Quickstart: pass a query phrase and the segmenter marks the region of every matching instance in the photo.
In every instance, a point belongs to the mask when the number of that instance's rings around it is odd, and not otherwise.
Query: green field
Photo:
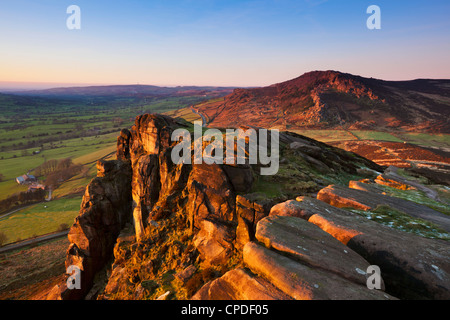
[[[109,143],[101,149],[93,148],[82,149],[84,152],[75,152],[68,150],[62,153],[63,157],[69,154],[74,156],[73,161],[84,165],[86,171],[71,178],[60,185],[57,189],[53,191],[53,200],[29,206],[10,215],[0,219],[0,232],[4,233],[7,237],[8,243],[33,237],[56,231],[61,224],[71,225],[74,219],[78,214],[81,202],[82,194],[86,186],[96,174],[96,161],[101,158],[111,159],[115,157],[114,153],[117,145]],[[11,180],[0,183],[0,188],[5,188],[5,194],[28,190],[26,186],[20,186],[14,181]],[[21,161],[13,165],[13,168],[20,168]],[[74,194],[77,196],[68,198],[67,195]]]
[[[130,128],[134,123],[135,116],[146,113],[176,112],[189,117],[189,106],[209,99],[202,93],[182,96],[164,96],[160,95],[140,97],[100,96],[82,96],[38,97],[7,95],[0,94],[0,201],[11,196],[28,190],[27,186],[18,185],[15,178],[24,174],[35,174],[34,169],[49,160],[71,159],[74,164],[82,165],[81,172],[60,183],[52,193],[53,200],[30,206],[16,212],[0,220],[0,231],[7,235],[8,242],[56,231],[62,223],[71,225],[79,210],[82,195],[86,186],[96,174],[96,162],[100,159],[115,159],[117,138],[122,128]],[[45,183],[46,176],[37,177],[40,183]],[[191,120],[197,120],[198,116],[194,117],[190,113]],[[4,210],[13,211],[14,207]],[[181,112],[176,111],[183,108]]]
[[[61,224],[72,225],[75,217],[78,215],[81,202],[81,196],[78,197],[57,199],[49,202],[45,202],[33,205],[18,211],[11,215],[1,218],[0,216],[0,232],[3,232],[7,238],[7,243],[9,243],[57,231]]]
[[[349,132],[345,130],[334,130],[330,129],[318,130],[313,130],[308,129],[304,130],[288,130],[295,133],[306,136],[313,139],[326,143],[331,142],[344,141],[357,140],[357,138]]]
[[[86,164],[90,162],[94,162],[105,155],[105,152],[110,153],[115,151],[116,141],[118,133],[105,135],[100,138],[90,137],[82,139],[73,139],[65,141],[60,147],[43,151],[37,155],[20,156],[15,158],[10,157],[8,153],[2,153],[4,159],[0,161],[1,172],[4,177],[2,182],[0,182],[0,200],[4,199],[14,193],[27,190],[26,186],[20,186],[16,183],[15,178],[32,170],[47,160],[52,159],[56,159],[71,158],[74,163]]]
[[[190,108],[182,108],[184,109],[180,109],[166,112],[163,114],[176,118],[182,118],[190,122],[198,121],[202,121],[202,117],[192,111]]]
[[[389,133],[385,132],[372,131],[360,130],[352,130],[351,133],[356,136],[359,140],[375,140],[379,141],[398,142],[402,142],[405,140],[400,139],[397,137]]]
[[[53,197],[59,198],[74,193],[78,194],[83,193],[86,186],[91,180],[92,178],[96,176],[97,171],[96,166],[97,160],[101,159],[110,160],[115,159],[116,144],[115,143],[112,145],[85,155],[79,157],[74,159],[74,163],[79,163],[84,165],[85,171],[71,178],[60,185],[53,193]]]
[[[413,144],[428,146],[443,147],[450,147],[450,134],[438,134],[416,133],[400,133],[396,134],[399,138],[404,139],[403,140]]]
[[[306,129],[304,130],[289,130],[291,131],[326,143],[343,141],[362,140],[369,140],[393,142],[399,142],[401,143],[406,142],[419,145],[441,147],[448,147],[450,144],[450,135],[446,134],[409,133],[407,132],[401,133],[394,133],[365,130],[356,130],[326,129],[320,130]]]

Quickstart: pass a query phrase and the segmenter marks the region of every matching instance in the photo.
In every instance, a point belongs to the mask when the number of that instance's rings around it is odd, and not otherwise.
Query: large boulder
[[[411,182],[405,179],[404,179],[397,175],[387,174],[379,174],[374,181],[378,184],[383,185],[402,190],[412,190],[416,188],[411,185]]]
[[[381,291],[372,290],[365,286],[353,282],[343,278],[333,273],[301,263],[296,260],[286,256],[253,242],[250,242],[245,245],[243,252],[244,261],[247,267],[253,272],[266,279],[274,286],[292,298],[298,300],[377,300],[396,299]]]
[[[307,220],[310,217],[306,215],[308,214],[307,213],[299,203],[298,201],[292,200],[287,200],[289,201],[282,202],[275,205],[271,208],[270,212],[270,216],[286,216],[303,218]]]
[[[218,264],[225,263],[232,253],[234,248],[233,244],[236,234],[235,198],[233,189],[228,180],[225,174],[218,165],[212,165],[204,164],[198,165],[194,164],[193,169],[189,177],[188,186],[188,201],[187,208],[189,225],[192,231],[195,235],[194,243],[199,251],[202,259],[208,264]]]
[[[426,195],[432,200],[441,201],[439,195],[437,191],[417,181],[403,177],[398,172],[398,168],[394,166],[389,166],[384,172],[384,173],[377,176],[374,182],[381,185],[386,185],[395,188],[403,190],[409,190],[413,189],[422,191]]]
[[[254,275],[242,268],[236,268],[226,273],[221,277],[211,281],[204,285],[191,299],[194,300],[292,300],[292,298],[281,291],[263,278]]]
[[[235,212],[235,195],[232,187],[226,175],[218,164],[193,164],[192,171],[189,177],[187,188],[189,193],[188,200],[187,210],[192,229],[200,229],[202,220],[207,218],[229,222],[236,221]]]
[[[399,298],[412,299],[450,299],[450,247],[447,241],[435,239],[428,239],[417,235],[396,230],[342,209],[334,207],[317,199],[306,197],[299,197],[299,206],[309,222],[315,224],[359,254],[371,264],[379,266],[384,280],[387,292]]]
[[[349,181],[349,188],[354,189],[375,193],[382,194],[386,194],[385,189],[379,185],[368,181],[362,180],[364,181]]]
[[[297,217],[279,216],[271,216],[260,221],[257,226],[256,239],[267,247],[286,254],[308,266],[325,270],[356,283],[366,286],[367,278],[366,270],[371,265],[355,252],[315,225]]]
[[[346,207],[358,209],[367,211],[376,209],[378,206],[382,205],[390,207],[409,215],[415,218],[419,218],[433,223],[448,232],[450,232],[450,217],[442,213],[420,204],[410,201],[377,193],[363,191],[336,185],[331,185],[318,191],[317,198],[318,199],[334,206],[342,208]]]
[[[236,236],[234,227],[222,222],[203,219],[201,222],[200,231],[194,236],[194,244],[199,251],[201,256],[207,264],[217,265],[226,264],[233,251],[233,242]]]

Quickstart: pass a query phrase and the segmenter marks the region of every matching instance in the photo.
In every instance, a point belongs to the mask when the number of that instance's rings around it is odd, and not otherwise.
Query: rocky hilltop
[[[396,130],[450,133],[450,125],[447,115],[450,104],[450,80],[437,80],[421,79],[410,81],[386,81],[370,78],[366,78],[336,71],[313,71],[291,80],[266,87],[247,89],[236,89],[222,100],[199,105],[197,111],[204,115],[212,127],[226,127],[251,124],[267,128],[278,128],[283,130],[309,128],[335,128],[381,130]]]
[[[77,266],[81,271],[81,287],[70,289],[65,281],[49,292],[48,299],[357,299],[450,299],[450,265],[448,204],[426,186],[391,169],[387,170],[359,156],[296,134],[281,131],[279,172],[272,176],[260,176],[261,164],[206,164],[172,163],[171,153],[178,143],[171,140],[172,133],[179,128],[193,132],[192,125],[180,119],[147,114],[137,117],[131,130],[123,129],[118,137],[117,160],[97,162],[98,175],[86,188],[79,214],[69,232],[70,245],[67,251],[66,266]],[[367,286],[372,264],[382,270],[377,289],[371,290]],[[405,199],[420,192],[435,208]]]

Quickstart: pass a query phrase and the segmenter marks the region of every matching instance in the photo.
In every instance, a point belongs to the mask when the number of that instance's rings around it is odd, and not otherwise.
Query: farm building
[[[40,189],[45,190],[46,188],[46,186],[42,184],[34,183],[33,183],[28,187],[28,191],[35,191]]]
[[[32,175],[26,175],[26,174],[16,178],[16,182],[19,184],[29,184],[37,181],[36,177]]]

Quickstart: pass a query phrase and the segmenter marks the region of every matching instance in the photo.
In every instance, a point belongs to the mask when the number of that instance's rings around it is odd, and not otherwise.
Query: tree
[[[0,173],[0,182],[4,181],[5,178],[4,175]]]
[[[72,159],[68,158],[63,159],[59,160],[57,165],[56,170],[62,170],[70,168],[73,164]]]

